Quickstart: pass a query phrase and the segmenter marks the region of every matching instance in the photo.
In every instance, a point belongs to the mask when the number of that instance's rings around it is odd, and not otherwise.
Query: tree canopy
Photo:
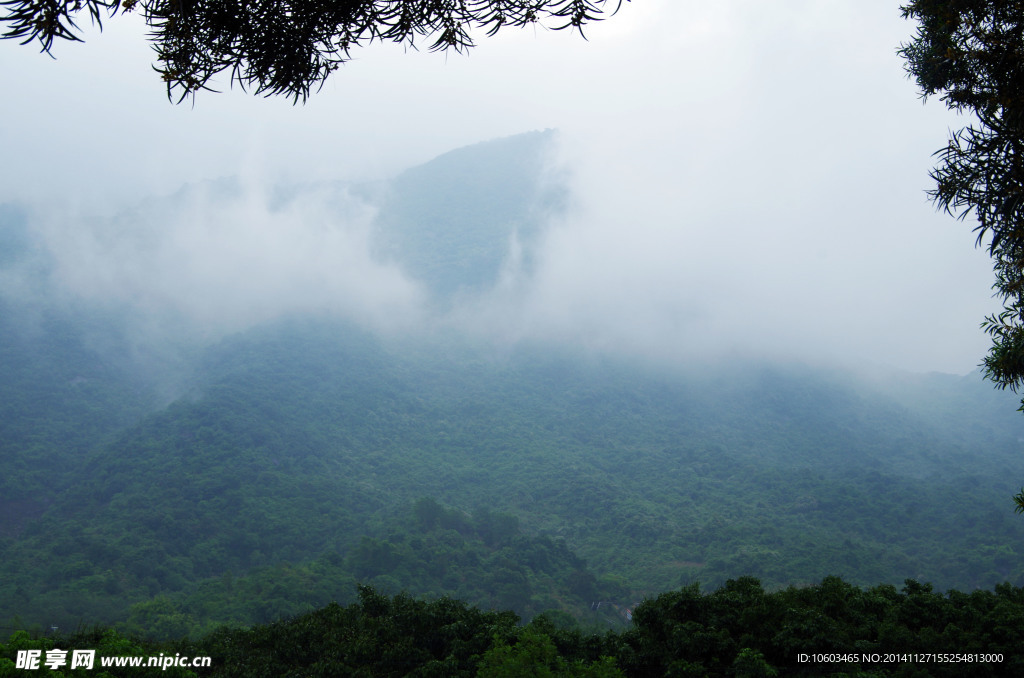
[[[623,0],[618,0],[613,11],[606,11],[607,0],[259,0],[243,2],[239,0],[3,0],[0,4],[7,12],[0,16],[2,38],[22,39],[22,45],[35,41],[49,54],[56,39],[80,41],[77,19],[86,15],[95,25],[122,12],[140,12],[148,27],[157,57],[155,68],[167,84],[168,96],[179,101],[209,87],[212,77],[230,71],[231,81],[265,95],[284,95],[302,101],[350,56],[351,48],[377,41],[391,41],[417,47],[417,40],[428,40],[431,51],[451,49],[461,52],[475,45],[470,31],[482,28],[490,37],[506,26],[546,25],[556,30],[571,29],[583,33],[583,26],[618,10]]]
[[[994,294],[1003,301],[1003,311],[985,318],[981,327],[991,336],[993,344],[983,362],[986,376],[1000,388],[1017,392],[1024,383],[1024,2],[995,0],[917,0],[902,8],[904,17],[920,21],[915,39],[901,48],[908,72],[916,79],[924,98],[938,94],[950,109],[973,115],[977,121],[952,134],[947,146],[936,153],[941,162],[931,175],[937,184],[930,194],[940,208],[963,219],[974,212],[978,246],[987,240],[995,271]],[[1024,512],[1024,488],[1015,498],[1018,512]]]
[[[941,162],[931,174],[937,184],[930,194],[940,207],[962,219],[973,212],[977,219],[977,242],[980,246],[988,237],[988,250],[994,261],[996,295],[1004,301],[1004,311],[985,319],[982,325],[994,342],[984,364],[986,376],[1000,387],[1017,391],[1024,383],[1024,154],[1024,3],[998,0],[917,0],[902,8],[904,16],[921,22],[914,40],[900,49],[909,73],[915,78],[925,98],[938,93],[950,109],[974,115],[976,122],[952,134],[947,146],[936,153]]]

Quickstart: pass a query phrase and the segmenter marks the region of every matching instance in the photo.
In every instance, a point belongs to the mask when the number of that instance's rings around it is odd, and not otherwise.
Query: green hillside
[[[273,597],[313,605],[352,595],[354,581],[373,581],[386,590],[475,595],[474,603],[510,608],[528,616],[549,607],[580,615],[595,599],[612,593],[623,606],[637,596],[696,581],[711,587],[742,575],[759,576],[768,587],[815,581],[834,573],[858,585],[899,582],[908,577],[963,589],[1022,581],[1021,526],[1008,502],[1024,467],[997,446],[972,449],[942,441],[944,433],[891,400],[868,398],[850,384],[797,368],[733,367],[735,374],[657,375],[627,362],[578,360],[529,350],[501,358],[438,346],[390,344],[343,322],[288,321],[232,338],[210,351],[195,392],[95,448],[74,471],[75,478],[42,516],[6,545],[2,561],[3,617],[37,615],[125,619],[132,604],[168,594],[180,602],[227,576],[244,578],[287,563],[309,569],[315,562],[338,587],[313,600],[302,576],[280,578]],[[409,513],[426,496],[473,523],[499,511],[519,534],[500,558],[478,527],[455,528],[447,547],[454,553],[447,562]],[[470,563],[491,571],[507,556],[508,585],[519,584],[518,593],[474,592],[452,576],[428,577],[429,563]],[[217,611],[187,610],[196,625]],[[536,563],[526,554],[537,547],[549,554]],[[240,611],[231,621],[253,621]],[[281,603],[279,612],[303,610]]]
[[[0,541],[18,535],[31,517],[36,516],[73,482],[85,453],[133,423],[156,406],[156,397],[143,381],[131,376],[126,365],[101,354],[90,344],[110,338],[101,318],[13,304],[0,297],[0,466]]]
[[[962,591],[1024,584],[1024,522],[1014,515],[1011,498],[1024,480],[1024,427],[1011,394],[994,392],[976,376],[874,374],[869,377],[801,365],[743,361],[667,366],[621,356],[576,353],[571,346],[524,342],[499,349],[435,325],[397,335],[381,335],[340,317],[295,314],[187,351],[152,351],[175,358],[157,369],[140,361],[130,313],[62,302],[43,251],[33,250],[26,213],[4,208],[0,235],[11,248],[0,267],[0,624],[73,627],[80,622],[115,623],[138,634],[165,637],[204,633],[218,624],[266,623],[328,604],[354,602],[360,582],[388,594],[456,597],[484,609],[510,609],[527,620],[541,613],[598,627],[625,625],[625,610],[646,596],[697,583],[709,591],[743,576],[756,576],[768,591],[816,583],[833,574],[855,586],[898,586],[908,578]],[[446,304],[458,304],[460,291],[482,292],[497,278],[514,232],[526,240],[541,233],[541,212],[558,207],[558,186],[540,177],[551,133],[535,133],[457,151],[400,176],[378,192],[381,246]],[[169,404],[161,377],[171,371],[177,391]],[[35,297],[18,297],[18,281],[32,281]],[[302,199],[297,189],[280,193],[281,201]]]

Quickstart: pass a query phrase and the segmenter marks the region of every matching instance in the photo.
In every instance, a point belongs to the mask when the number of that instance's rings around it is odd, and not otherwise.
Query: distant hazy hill
[[[561,209],[564,189],[553,175],[544,172],[555,134],[553,130],[523,134],[487,142],[449,152],[425,164],[406,171],[391,182],[376,222],[379,253],[396,261],[415,278],[423,282],[442,300],[459,291],[480,291],[494,284],[509,254],[513,239],[525,250],[528,266],[531,247],[541,227],[541,218]]]
[[[263,621],[355,595],[354,581],[425,595],[453,594],[485,606],[511,607],[528,616],[551,609],[603,624],[642,596],[695,581],[711,587],[741,575],[756,575],[769,587],[814,582],[835,573],[856,584],[900,583],[908,576],[960,589],[1024,582],[1024,521],[1014,515],[1010,498],[1024,480],[1024,422],[1009,400],[974,377],[876,375],[870,379],[803,366],[739,362],[670,369],[539,344],[497,349],[445,332],[382,336],[328,314],[297,314],[238,333],[183,358],[191,378],[186,394],[164,408],[117,356],[119,318],[4,302],[0,323],[0,619],[42,624],[119,619],[138,631],[172,635],[220,622]],[[514,232],[528,242],[539,211],[558,204],[539,177],[549,133],[534,133],[457,151],[400,176],[380,205],[381,247],[444,298],[491,284]],[[14,269],[0,258],[0,273]]]

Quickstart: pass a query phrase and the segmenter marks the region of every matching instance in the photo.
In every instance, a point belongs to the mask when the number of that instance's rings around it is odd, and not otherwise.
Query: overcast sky
[[[571,171],[575,209],[552,226],[537,274],[473,311],[506,337],[555,337],[583,345],[692,359],[726,350],[960,373],[973,371],[988,347],[978,323],[997,306],[991,296],[992,270],[984,251],[973,248],[972,224],[937,214],[925,196],[933,152],[944,145],[950,128],[962,126],[936,99],[923,106],[895,51],[914,32],[893,0],[635,0],[606,22],[588,28],[589,42],[564,32],[529,29],[486,39],[466,56],[379,46],[359,50],[304,107],[235,92],[199,95],[192,106],[168,104],[142,30],[132,18],[110,20],[101,36],[90,32],[86,44],[59,44],[55,60],[9,40],[0,44],[0,201],[55,207],[39,226],[60,256],[64,282],[79,294],[133,294],[149,303],[166,302],[203,320],[222,316],[248,294],[270,304],[237,322],[256,321],[298,303],[360,310],[414,308],[418,292],[397,272],[364,257],[366,216],[354,205],[344,227],[324,236],[323,215],[294,213],[272,219],[250,203],[218,208],[218,229],[196,214],[164,216],[157,225],[162,255],[136,259],[128,224],[100,238],[86,226],[152,195],[169,195],[185,183],[239,174],[255,187],[286,181],[385,177],[459,146],[535,129],[560,129],[559,161]]]

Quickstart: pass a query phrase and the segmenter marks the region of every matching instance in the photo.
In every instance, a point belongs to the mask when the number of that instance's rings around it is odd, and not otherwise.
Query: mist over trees
[[[30,214],[4,211],[6,242],[21,243],[0,265],[3,280],[29,280],[56,296],[35,307],[8,299],[0,318],[0,381],[7,389],[0,413],[0,618],[63,626],[83,617],[169,638],[207,633],[219,624],[267,623],[327,604],[353,602],[358,582],[390,595],[452,596],[483,609],[510,609],[525,619],[547,614],[605,628],[626,625],[626,611],[646,595],[697,582],[711,589],[750,574],[771,590],[837,573],[854,586],[898,585],[909,576],[959,590],[1022,582],[1024,528],[1004,506],[1024,468],[1018,449],[1024,421],[993,404],[1000,395],[971,376],[886,374],[873,381],[792,363],[656,361],[622,351],[580,352],[576,343],[545,341],[542,334],[511,342],[445,319],[478,302],[502,313],[503,278],[518,240],[525,275],[532,243],[543,240],[543,215],[560,205],[559,192],[537,179],[552,133],[537,132],[452,151],[383,185],[281,188],[237,224],[224,223],[244,194],[231,181],[208,186],[212,199],[192,203],[193,189],[115,217],[109,233],[139,236],[114,259],[98,259],[72,241],[83,277],[60,277],[61,260],[35,264]],[[355,214],[398,275],[408,275],[430,300],[426,320],[396,332],[376,326],[345,305],[322,304],[349,287],[305,295],[336,260],[298,257],[301,268],[250,256],[244,236],[259,233],[253,215],[278,217],[283,244],[329,227],[299,229],[290,210],[322,192],[334,214]],[[211,332],[182,355],[179,390],[160,399],[130,361],[134,322],[194,289],[205,289],[196,323]],[[165,220],[179,211],[186,225],[204,212],[218,239],[186,268]],[[305,276],[292,299],[262,298],[266,282]],[[427,215],[442,233],[428,238],[415,228],[418,214]],[[377,201],[376,221],[349,205],[352,198]],[[119,289],[132,291],[120,310],[101,305]],[[311,238],[302,255],[347,243]],[[90,290],[97,260],[105,263],[103,285]],[[480,199],[459,203],[459,186],[471,186]],[[240,320],[215,315],[248,306]],[[235,277],[256,290],[229,287]]]
[[[1024,384],[1024,157],[1024,9],[1017,3],[977,0],[954,4],[935,0],[917,0],[902,8],[904,17],[918,20],[919,28],[913,41],[903,45],[900,51],[924,98],[938,94],[950,109],[971,114],[978,121],[953,133],[946,147],[936,153],[941,162],[931,174],[936,184],[929,194],[939,207],[963,220],[973,213],[978,220],[976,245],[985,243],[994,263],[996,296],[1002,301],[1003,311],[985,318],[981,327],[992,337],[992,345],[983,362],[986,377],[999,388],[1017,392]],[[1014,497],[1017,513],[1024,513],[1024,489]]]
[[[857,373],[739,351],[715,361],[685,342],[695,335],[724,345],[731,337],[678,298],[721,304],[699,277],[635,276],[559,222],[571,196],[547,160],[553,132],[537,132],[452,151],[387,181],[271,187],[230,180],[195,185],[95,224],[39,225],[34,211],[0,205],[0,626],[20,627],[0,649],[0,676],[14,672],[14,653],[91,645],[113,654],[212,655],[212,675],[721,675],[725,676],[820,675],[826,668],[861,675],[962,675],[1018,675],[1024,615],[1024,524],[1006,510],[1014,479],[1024,476],[1024,424],[977,375]],[[746,279],[744,256],[723,238],[721,262],[695,246],[688,261],[664,234],[708,225],[669,217],[664,204],[641,205],[621,171],[611,176],[632,221],[611,213],[609,250],[635,247],[646,270],[705,259],[716,280],[733,270],[750,305],[734,308],[748,345],[770,342],[768,326],[749,313],[762,293],[781,264],[770,257]],[[176,354],[174,389],[143,369],[140,355],[175,332],[188,339]],[[696,161],[691,184],[668,179],[656,188],[674,196],[716,180]],[[793,333],[824,323],[826,307],[780,293],[811,320]],[[888,652],[967,657],[942,662],[870,660]],[[622,347],[601,331],[615,323],[650,341]],[[801,653],[843,653],[842,667],[798,660]],[[856,304],[841,295],[834,302],[850,336]],[[797,265],[791,293],[818,281]],[[656,237],[636,248],[644,221],[657,221]],[[723,228],[743,221],[716,201]],[[271,80],[243,86],[290,95]],[[553,290],[568,290],[562,305],[548,306]]]

